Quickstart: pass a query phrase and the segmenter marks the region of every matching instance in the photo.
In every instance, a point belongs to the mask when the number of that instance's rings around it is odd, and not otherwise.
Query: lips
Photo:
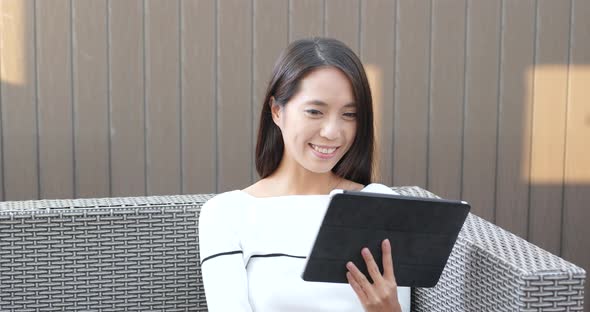
[[[325,146],[317,145],[309,143],[310,146],[315,155],[319,157],[319,158],[326,159],[332,158],[336,153],[339,147],[337,146]]]
[[[331,154],[339,147],[322,146],[311,144],[309,145],[315,150],[321,153],[326,154]]]

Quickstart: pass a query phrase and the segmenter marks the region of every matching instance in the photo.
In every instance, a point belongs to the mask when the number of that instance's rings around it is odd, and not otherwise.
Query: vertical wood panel
[[[532,75],[530,69],[533,59],[534,52],[535,12],[535,0],[524,0],[522,1],[504,1],[503,14],[504,25],[501,40],[500,100],[497,159],[496,204],[496,223],[519,236],[527,238],[529,192],[528,182],[529,170],[531,113],[532,107]]]
[[[145,26],[146,30],[145,54],[146,58],[146,152],[147,170],[146,174],[147,184],[148,195],[181,194],[180,151],[180,101],[179,85],[180,81],[179,66],[179,1],[155,0],[148,0],[146,4]]]
[[[2,43],[4,38],[2,29],[4,26],[4,21],[5,17],[3,9],[3,2],[0,0],[0,200],[4,201],[5,197],[4,168],[4,149],[3,138],[4,134],[3,127],[3,118],[2,114],[3,100],[2,93],[4,77],[3,68],[3,58],[4,54],[2,53],[3,47]]]
[[[75,196],[74,183],[73,133],[72,118],[72,102],[71,93],[72,89],[71,64],[71,11],[70,2],[66,0],[49,1],[36,1],[37,65],[37,69],[39,137],[40,176],[40,198],[71,198]]]
[[[3,44],[0,48],[0,97],[2,116],[2,129],[3,177],[4,189],[3,200],[16,200],[35,199],[39,198],[37,162],[37,131],[35,94],[36,90],[35,69],[34,14],[34,4],[33,0],[23,1],[15,1],[1,0],[0,5],[0,39]]]
[[[590,311],[590,283],[588,279],[590,268],[590,251],[589,247],[590,229],[588,223],[590,219],[590,210],[588,206],[590,201],[590,150],[588,142],[590,137],[590,79],[590,42],[587,37],[590,29],[590,2],[583,0],[574,0],[572,10],[573,14],[571,28],[570,61],[567,115],[567,129],[565,163],[565,177],[562,238],[562,257],[581,266],[586,270],[587,276],[585,291],[585,311]]]
[[[359,45],[360,45],[359,38],[359,20],[360,0],[325,0],[325,36],[337,39],[343,42],[353,50],[358,56],[360,52]],[[391,1],[381,2],[382,5],[388,5]],[[380,30],[383,31],[391,31],[392,28]],[[386,6],[382,8],[386,11]]]
[[[3,48],[3,36],[2,27],[4,27],[4,21],[5,17],[3,9],[3,4],[0,0],[0,200],[5,201],[5,197],[4,169],[4,148],[3,139],[4,133],[2,120],[3,122],[2,109],[3,104],[2,99],[3,79],[4,75],[2,69],[3,62],[2,57],[4,56],[2,52]]]
[[[324,30],[323,24],[324,20],[324,0],[290,0],[290,7],[289,12],[290,16],[289,35],[289,40],[293,41],[298,39],[316,36],[323,36]]]
[[[182,57],[181,64],[182,79],[181,83],[182,115],[182,184],[183,188],[182,193],[196,194],[201,193],[214,193],[216,185],[215,122],[215,0],[199,1],[183,0],[181,10],[182,17],[181,34]]]
[[[252,126],[251,121],[251,80],[252,8],[252,2],[240,0],[218,0],[218,52],[219,56],[218,67],[218,110],[219,180],[218,188],[219,192],[246,187],[251,181],[251,168],[253,153],[251,142]]]
[[[107,9],[105,0],[72,1],[73,19],[73,89],[75,131],[76,183],[77,197],[106,197],[110,196],[109,157],[108,100],[107,46],[106,19]]]
[[[462,187],[462,198],[470,202],[473,213],[491,222],[495,222],[495,201],[497,132],[499,76],[501,12],[501,1],[476,0],[470,2],[468,7],[469,25],[468,23],[466,82],[466,100],[465,109]],[[517,75],[522,76],[522,72]]]
[[[392,131],[394,107],[394,94],[393,89],[394,85],[395,59],[395,33],[396,1],[386,0],[382,1],[363,1],[361,11],[361,57],[365,67],[372,90],[376,140],[376,151],[374,180],[385,184],[392,185],[393,160],[392,153],[393,135]]]
[[[431,72],[429,144],[428,188],[440,196],[448,198],[459,198],[461,187],[461,152],[463,109],[463,101],[465,78],[464,74],[465,64],[465,46],[466,22],[465,18],[466,6],[465,0],[444,1],[446,2],[433,1],[432,47],[431,52],[432,68]]]
[[[427,173],[428,107],[429,96],[430,44],[431,1],[398,0],[398,9],[397,14],[398,28],[395,93],[394,154],[393,180],[395,185],[413,185],[426,187]]]
[[[260,115],[267,86],[270,80],[274,64],[282,50],[286,48],[288,41],[288,0],[255,0],[254,5],[253,62],[253,100],[252,123],[252,151],[255,151]],[[252,175],[255,181],[259,178],[255,168],[255,160],[253,157],[252,162]]]
[[[2,115],[2,55],[2,30],[0,29],[0,200],[5,200],[4,193],[5,186],[4,183],[4,137],[3,124],[2,122],[4,118]],[[2,14],[1,16],[2,10],[2,4],[0,1],[0,27],[3,27]]]
[[[569,2],[556,2],[549,0],[538,0],[536,57],[534,71],[534,96],[531,162],[531,185],[529,227],[529,240],[553,253],[560,254],[560,245],[563,173],[564,167],[565,130],[567,90],[567,69],[569,38],[569,24],[570,9]]]
[[[501,226],[565,258],[589,270],[588,232],[590,181],[588,162],[590,54],[588,38],[590,4],[583,0],[562,1],[539,0],[499,1],[467,0],[433,1],[389,0],[287,0],[67,1],[0,0],[0,51],[1,165],[0,197],[9,200],[44,198],[123,196],[158,194],[220,192],[246,186],[256,176],[253,157],[260,107],[275,59],[291,39],[325,35],[342,40],[361,56],[370,78],[374,97],[380,156],[380,181],[387,184],[419,185],[445,197],[462,197],[472,203],[474,213],[493,221]]]
[[[145,178],[144,101],[144,69],[143,38],[144,34],[143,25],[143,3],[139,0],[134,1],[109,1],[109,46],[110,74],[109,78],[111,122],[111,183],[113,196],[139,196],[145,194]]]

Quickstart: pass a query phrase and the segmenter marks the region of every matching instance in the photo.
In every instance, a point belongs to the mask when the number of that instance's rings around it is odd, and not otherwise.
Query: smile
[[[313,150],[326,156],[332,156],[333,153],[339,148],[337,147],[321,146],[315,145],[310,143],[309,145],[311,146]]]

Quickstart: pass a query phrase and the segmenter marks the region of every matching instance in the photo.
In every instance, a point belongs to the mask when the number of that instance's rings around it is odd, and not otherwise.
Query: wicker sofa
[[[198,238],[198,217],[201,205],[214,195],[194,195],[64,200],[17,201],[0,203],[0,311],[203,311],[207,310],[199,265]],[[431,289],[414,289],[412,293],[413,311],[583,311],[584,270],[527,242],[520,238],[470,213],[460,234],[450,259],[437,286]],[[430,197],[436,196],[417,187],[393,188],[404,195]]]

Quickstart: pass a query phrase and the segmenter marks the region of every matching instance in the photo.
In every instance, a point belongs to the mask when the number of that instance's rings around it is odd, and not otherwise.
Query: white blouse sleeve
[[[411,306],[411,287],[398,287],[397,291],[398,293],[398,300],[403,312],[410,312]],[[373,183],[366,186],[362,191],[365,192],[379,193],[388,194],[393,194],[400,195],[394,191],[389,187],[382,184],[377,183]]]
[[[248,292],[248,282],[240,236],[242,225],[241,218],[243,206],[239,205],[239,201],[230,194],[221,194],[204,204],[199,217],[199,243],[202,274],[208,310],[213,312],[222,311],[252,311],[249,301]]]

